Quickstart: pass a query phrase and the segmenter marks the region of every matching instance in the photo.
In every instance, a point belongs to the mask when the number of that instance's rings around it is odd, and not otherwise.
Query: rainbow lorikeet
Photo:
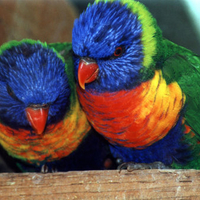
[[[148,10],[142,3],[132,0],[96,0],[93,4],[88,6],[86,11],[81,14],[79,18],[74,22],[72,45],[74,53],[75,76],[78,81],[77,90],[80,102],[92,126],[110,142],[110,148],[114,156],[125,162],[149,163],[160,162],[167,166],[175,168],[200,168],[200,144],[199,146],[200,132],[200,57],[185,48],[179,46],[164,38],[160,29],[157,25],[156,21]]]
[[[50,166],[56,164],[58,160],[62,160],[62,164],[66,166],[60,170],[99,169],[103,168],[103,159],[107,152],[100,153],[98,148],[105,147],[102,139],[96,136],[87,137],[84,142],[84,145],[79,146],[91,128],[84,113],[81,108],[77,98],[73,72],[73,63],[70,43],[61,43],[49,44],[27,39],[20,41],[11,41],[5,44],[0,47],[0,144],[7,152],[12,157],[23,162],[18,165],[24,170],[24,165],[29,164],[37,169],[46,164]],[[88,154],[89,150],[93,152],[92,156]],[[85,162],[90,161],[90,163]]]

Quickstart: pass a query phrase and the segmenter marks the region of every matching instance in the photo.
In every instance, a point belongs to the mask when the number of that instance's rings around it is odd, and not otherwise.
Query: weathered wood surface
[[[95,199],[126,199],[185,199],[200,199],[200,171],[196,170],[140,170],[132,172],[128,172],[124,170],[120,172],[114,169],[113,171],[85,171],[48,174],[26,173],[19,174],[11,173],[6,173],[0,174],[0,199],[2,200],[6,199],[13,200],[28,200],[32,199],[37,200],[41,199],[46,200],[57,199],[61,200],[70,199],[88,199],[86,200]]]

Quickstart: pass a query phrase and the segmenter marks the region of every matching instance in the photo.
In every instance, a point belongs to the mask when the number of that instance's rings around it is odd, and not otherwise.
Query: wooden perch
[[[32,199],[36,200],[43,199],[41,200],[62,199],[88,199],[86,200],[95,199],[139,199],[200,199],[200,171],[196,170],[140,170],[132,172],[127,172],[126,170],[120,171],[115,170],[111,171],[85,171],[75,172],[40,174],[42,173],[23,173],[19,174],[13,173],[6,173],[0,174],[0,199],[2,200],[6,199],[13,200],[28,200]]]

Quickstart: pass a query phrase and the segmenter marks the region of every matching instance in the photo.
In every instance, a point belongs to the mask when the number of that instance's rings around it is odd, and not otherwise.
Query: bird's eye
[[[123,48],[122,47],[118,47],[115,49],[114,56],[117,57],[121,56],[123,52]]]
[[[12,89],[8,84],[7,87],[7,91],[10,96],[14,99],[19,101],[19,100],[14,93]]]
[[[7,85],[7,91],[10,96],[13,96],[14,95],[13,91],[9,85]]]

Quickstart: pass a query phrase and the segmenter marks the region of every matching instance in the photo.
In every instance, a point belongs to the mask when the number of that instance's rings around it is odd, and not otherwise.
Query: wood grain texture
[[[72,172],[48,174],[24,173],[20,174],[10,173],[6,173],[0,174],[0,199],[7,199],[12,200],[16,199],[20,200],[24,199],[28,200],[32,199],[37,200],[42,199],[46,200],[57,199],[96,199],[152,199],[200,199],[200,171],[196,170],[140,170],[132,172],[127,172],[126,170],[120,171],[114,170],[112,171],[88,171]]]

